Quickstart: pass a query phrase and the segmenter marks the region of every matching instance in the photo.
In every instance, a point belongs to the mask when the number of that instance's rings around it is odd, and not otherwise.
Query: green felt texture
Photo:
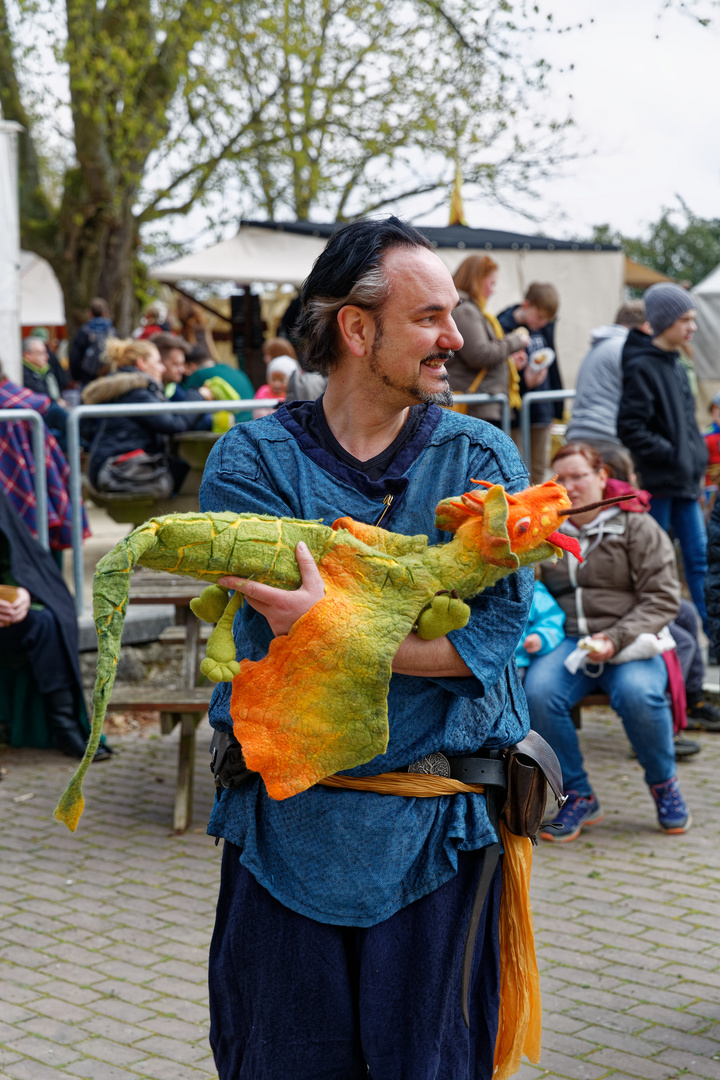
[[[407,537],[343,518],[331,528],[317,522],[248,514],[181,514],[151,519],[120,542],[97,566],[94,589],[94,611],[99,653],[91,735],[86,754],[56,810],[56,817],[75,830],[82,810],[82,780],[98,746],[118,660],[132,568],[135,564],[204,581],[210,586],[192,606],[201,617],[217,623],[202,670],[214,679],[233,680],[232,716],[250,768],[260,771],[272,797],[287,798],[334,772],[359,765],[384,752],[388,739],[387,694],[393,656],[415,625],[423,638],[437,637],[464,626],[470,613],[465,602],[519,567],[561,554],[546,538],[562,521],[553,510],[570,504],[563,489],[552,483],[511,498],[511,523],[507,496],[499,484],[440,503],[436,523],[455,534],[450,543],[428,546],[426,537]],[[226,607],[226,593],[214,584],[224,575],[252,578],[283,589],[295,589],[302,583],[294,550],[301,540],[307,544],[324,578],[326,597],[295,623],[289,634],[273,640],[264,660],[236,662],[231,623],[242,597],[238,593]],[[533,540],[515,531],[523,496],[539,505],[533,521],[542,519],[544,530],[533,529]]]

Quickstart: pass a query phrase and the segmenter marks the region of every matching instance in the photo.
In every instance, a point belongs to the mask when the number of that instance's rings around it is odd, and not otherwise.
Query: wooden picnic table
[[[136,604],[174,604],[176,613],[176,624],[184,625],[185,633],[182,673],[182,688],[174,690],[142,685],[136,691],[113,691],[109,711],[137,711],[160,710],[161,734],[169,734],[178,724],[180,728],[177,778],[173,822],[174,831],[185,832],[192,821],[192,802],[196,736],[197,727],[207,711],[214,684],[206,683],[198,688],[199,661],[198,652],[200,622],[190,609],[190,601],[201,593],[206,584],[189,578],[137,567],[132,572],[130,584],[129,602]]]
[[[191,600],[199,596],[207,584],[193,579],[136,566],[131,573],[129,603],[138,604],[173,604],[175,608],[175,623],[185,627],[185,644],[183,656],[182,681],[184,687],[196,687],[199,670],[198,650],[200,622],[189,607]]]

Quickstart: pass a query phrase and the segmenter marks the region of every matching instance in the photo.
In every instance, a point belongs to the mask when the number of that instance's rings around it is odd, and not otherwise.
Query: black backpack
[[[88,343],[83,354],[78,363],[75,371],[72,375],[84,384],[89,382],[107,373],[109,365],[103,358],[107,337],[115,334],[114,328],[110,327],[107,332],[100,333],[87,329]]]

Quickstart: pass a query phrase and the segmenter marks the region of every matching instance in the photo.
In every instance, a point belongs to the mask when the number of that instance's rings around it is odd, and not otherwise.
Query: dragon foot
[[[222,661],[206,656],[201,663],[200,668],[201,672],[211,681],[216,683],[223,682],[232,682],[235,676],[239,673],[240,667],[239,663],[235,660],[227,661]]]
[[[199,597],[190,600],[190,608],[197,617],[207,623],[218,623],[225,610],[228,602],[228,590],[216,585],[210,585],[203,590]]]
[[[449,592],[443,590],[437,593],[430,602],[430,606],[424,609],[418,619],[417,626],[417,633],[420,638],[430,640],[444,636],[452,630],[461,629],[468,623],[471,612],[470,607],[458,597],[456,590]]]

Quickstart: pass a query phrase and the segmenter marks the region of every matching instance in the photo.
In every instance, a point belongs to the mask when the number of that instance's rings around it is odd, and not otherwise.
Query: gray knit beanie
[[[644,294],[645,311],[647,319],[651,324],[654,336],[660,335],[687,311],[695,307],[694,300],[690,293],[678,285],[671,283],[658,283],[651,286]]]

